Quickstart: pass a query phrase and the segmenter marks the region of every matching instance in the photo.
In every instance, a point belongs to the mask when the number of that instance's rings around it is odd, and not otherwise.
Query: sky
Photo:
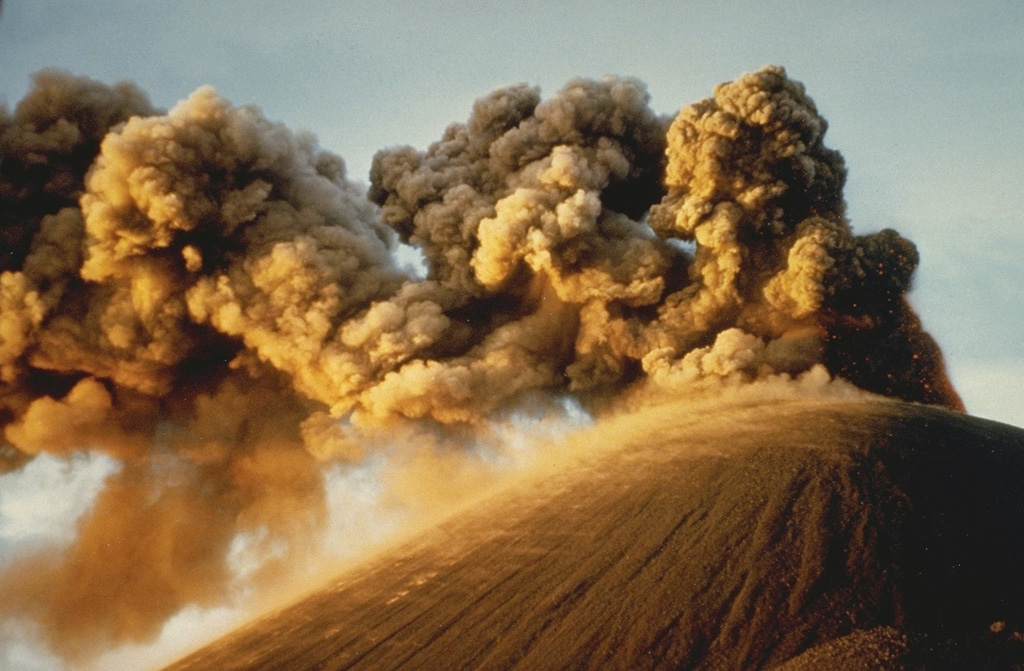
[[[317,134],[321,146],[344,157],[350,179],[365,183],[376,150],[405,143],[424,150],[451,123],[466,120],[474,101],[497,87],[525,81],[550,95],[574,77],[633,76],[646,82],[654,110],[663,115],[711,95],[714,85],[775,63],[804,84],[830,126],[825,144],[843,153],[849,173],[846,189],[847,213],[856,234],[892,228],[915,243],[922,257],[910,299],[944,352],[953,382],[971,413],[1024,427],[1024,290],[1020,275],[1024,253],[1024,206],[1018,198],[1024,179],[1024,5],[1019,0],[829,3],[772,0],[758,3],[637,0],[630,2],[446,2],[396,0],[385,4],[314,0],[184,3],[165,0],[4,0],[0,14],[0,103],[12,108],[30,87],[32,73],[54,66],[110,84],[127,79],[139,85],[157,107],[169,108],[206,83],[234,104],[257,104],[269,119]],[[5,550],[3,539],[28,534],[10,525],[55,526],[40,533],[54,537],[70,534],[63,512],[36,519],[39,488],[0,492],[0,560]],[[87,500],[114,466],[103,460],[86,461],[74,468],[39,471],[72,500]]]
[[[1024,292],[1017,274],[1024,245],[1019,189],[1024,182],[1024,123],[1024,4],[1013,1],[907,3],[863,2],[855,6],[792,1],[742,2],[393,2],[385,4],[304,0],[286,3],[235,0],[189,5],[178,2],[7,0],[0,15],[0,98],[12,107],[27,91],[32,73],[50,66],[107,82],[134,80],[158,107],[169,108],[206,83],[235,104],[256,103],[270,119],[315,132],[322,146],[344,157],[351,179],[364,182],[376,150],[405,143],[423,150],[448,124],[466,119],[473,101],[499,86],[526,81],[551,94],[574,76],[632,75],[646,82],[656,112],[667,114],[711,94],[713,86],[770,63],[784,66],[790,76],[803,82],[830,127],[825,143],[844,154],[848,168],[848,215],[857,234],[892,227],[916,243],[922,258],[911,300],[944,350],[953,380],[972,414],[1024,426],[1024,341],[1017,337],[1024,322]]]

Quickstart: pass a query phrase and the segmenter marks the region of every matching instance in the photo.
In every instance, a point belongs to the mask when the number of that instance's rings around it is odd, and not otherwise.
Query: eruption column
[[[426,151],[400,146],[376,154],[368,195],[347,180],[342,159],[318,148],[313,138],[267,121],[256,107],[234,107],[206,87],[164,114],[131,85],[106,86],[53,71],[38,75],[35,89],[12,111],[0,110],[0,405],[5,470],[44,452],[102,451],[122,460],[66,553],[20,557],[0,578],[6,614],[34,616],[55,648],[74,657],[121,640],[154,636],[165,619],[189,603],[215,604],[229,592],[228,551],[239,534],[280,548],[258,575],[268,579],[287,569],[325,518],[320,461],[362,458],[384,426],[469,442],[498,414],[522,403],[554,407],[572,393],[593,412],[658,388],[682,395],[768,378],[833,375],[878,393],[961,409],[937,350],[905,298],[918,257],[913,245],[891,230],[855,237],[845,217],[843,160],[823,143],[827,125],[802,87],[776,66],[716,87],[713,97],[683,108],[673,121],[652,112],[644,85],[633,79],[574,80],[545,101],[530,86],[505,87],[477,101],[467,122],[454,124]],[[419,247],[428,265],[425,279],[404,274],[393,261],[397,240]]]

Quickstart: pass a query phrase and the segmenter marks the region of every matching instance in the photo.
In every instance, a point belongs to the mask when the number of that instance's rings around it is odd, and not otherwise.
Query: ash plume
[[[856,237],[844,216],[842,158],[823,144],[827,126],[801,85],[773,66],[717,87],[713,97],[685,108],[672,120],[652,112],[644,85],[635,79],[575,80],[546,100],[527,85],[501,89],[477,101],[466,123],[452,125],[425,151],[397,146],[375,156],[368,195],[347,180],[342,159],[319,148],[313,137],[267,121],[256,107],[235,107],[206,87],[165,113],[129,84],[111,87],[58,72],[44,72],[14,111],[0,110],[0,412],[8,470],[43,452],[103,451],[123,462],[79,527],[79,539],[64,553],[21,557],[0,576],[0,592],[13,594],[3,613],[35,617],[56,649],[73,657],[119,641],[152,637],[166,618],[189,603],[217,603],[231,589],[228,550],[240,535],[292,548],[263,567],[267,577],[286,570],[325,517],[320,461],[360,459],[380,441],[380,427],[412,426],[464,441],[509,407],[572,394],[594,412],[645,388],[685,394],[767,378],[839,377],[871,392],[962,409],[933,342],[904,298],[918,259],[913,244],[891,231]],[[406,274],[393,259],[399,240],[420,248],[428,265],[425,279]]]

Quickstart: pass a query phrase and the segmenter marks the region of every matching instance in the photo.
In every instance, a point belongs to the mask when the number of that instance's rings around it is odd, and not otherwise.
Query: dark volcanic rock
[[[927,407],[890,401],[784,401],[693,412],[683,406],[665,407],[601,427],[606,444],[545,476],[533,474],[344,576],[321,592],[252,624],[169,667],[175,671],[197,670],[420,669],[734,669],[739,670],[1024,668],[1024,583],[1024,430]]]

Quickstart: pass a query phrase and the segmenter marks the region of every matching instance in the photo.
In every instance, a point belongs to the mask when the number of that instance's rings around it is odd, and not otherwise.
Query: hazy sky
[[[472,101],[498,86],[527,81],[550,95],[573,76],[633,75],[647,82],[655,110],[666,114],[710,94],[714,84],[771,63],[785,65],[791,77],[802,81],[831,125],[826,142],[845,156],[849,170],[847,197],[851,222],[859,234],[891,226],[916,243],[923,257],[912,299],[944,350],[955,382],[972,413],[1024,425],[1024,343],[1018,336],[1024,323],[1024,293],[1019,275],[1024,244],[1019,190],[1024,182],[1024,5],[1020,0],[912,3],[713,2],[419,2],[362,3],[326,0],[185,2],[165,0],[7,0],[0,15],[0,97],[13,106],[28,89],[31,72],[56,66],[110,83],[126,78],[139,84],[159,107],[169,107],[200,85],[210,84],[235,104],[257,103],[270,119],[314,131],[324,147],[344,156],[351,178],[365,182],[373,152],[398,143],[424,148],[451,122],[466,120]]]

